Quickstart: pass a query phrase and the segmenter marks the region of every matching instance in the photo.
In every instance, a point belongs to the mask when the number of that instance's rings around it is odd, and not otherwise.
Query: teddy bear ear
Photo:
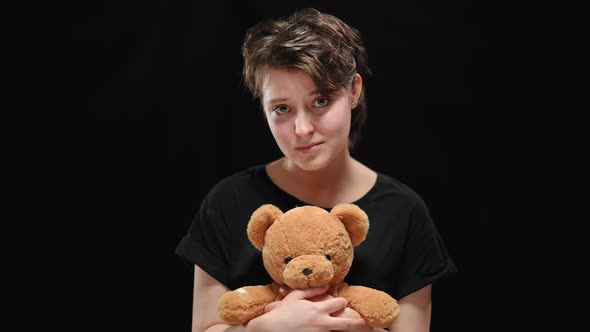
[[[252,215],[248,224],[247,231],[248,236],[253,245],[259,250],[262,251],[266,230],[270,227],[273,222],[283,215],[283,212],[277,207],[271,204],[265,204],[258,208]]]
[[[330,213],[338,218],[344,225],[349,234],[353,246],[357,246],[365,240],[369,226],[368,217],[366,213],[356,205],[352,204],[339,204],[331,209]]]

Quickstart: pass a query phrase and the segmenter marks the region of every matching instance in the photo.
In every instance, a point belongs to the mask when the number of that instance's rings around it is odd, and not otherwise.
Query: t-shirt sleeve
[[[417,196],[417,200],[410,214],[410,218],[402,262],[402,271],[397,293],[400,299],[426,286],[457,272],[456,266],[449,256],[442,239],[434,224],[427,207],[423,200]]]
[[[181,240],[174,252],[184,261],[198,266],[218,281],[227,285],[228,263],[228,250],[227,246],[229,236],[228,229],[219,209],[215,207],[210,196],[208,196],[203,201],[198,212],[195,216],[187,233]]]

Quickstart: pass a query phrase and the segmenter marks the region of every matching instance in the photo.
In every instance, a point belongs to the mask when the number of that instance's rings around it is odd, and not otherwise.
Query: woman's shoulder
[[[423,198],[409,185],[395,177],[381,172],[377,172],[377,180],[374,189],[375,194],[382,197],[383,195],[395,197],[396,199],[404,201],[408,205],[413,206],[425,204]]]
[[[240,197],[247,197],[254,190],[264,184],[265,180],[265,165],[256,165],[236,172],[221,179],[211,188],[207,194],[206,199],[210,201],[226,201]]]
[[[210,193],[221,193],[234,190],[237,188],[248,187],[254,182],[260,182],[264,179],[265,165],[256,165],[241,170],[224,177],[220,180],[211,188]]]

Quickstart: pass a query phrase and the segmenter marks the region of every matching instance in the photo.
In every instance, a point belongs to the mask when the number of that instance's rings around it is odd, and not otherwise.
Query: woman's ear
[[[283,212],[277,207],[271,204],[265,204],[257,209],[252,215],[249,222],[247,229],[247,233],[249,238],[252,243],[258,250],[262,251],[264,244],[264,240],[267,229],[281,216],[283,215]]]
[[[361,75],[357,73],[356,73],[353,78],[351,89],[352,101],[353,108],[357,106],[359,100],[362,94],[363,86],[363,80]]]

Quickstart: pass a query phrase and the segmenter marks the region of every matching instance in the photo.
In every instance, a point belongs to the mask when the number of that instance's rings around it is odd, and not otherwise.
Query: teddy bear
[[[364,241],[368,232],[369,224],[368,217],[362,209],[353,204],[340,204],[329,210],[310,205],[296,207],[284,213],[277,207],[271,204],[266,204],[259,207],[251,216],[247,229],[247,235],[253,246],[262,252],[263,263],[273,282],[267,285],[247,286],[225,293],[218,301],[218,311],[221,318],[230,325],[245,324],[250,320],[263,314],[267,305],[283,298],[279,292],[280,285],[286,285],[293,289],[304,289],[329,285],[327,293],[335,297],[345,297],[348,301],[348,306],[359,313],[369,326],[376,328],[384,328],[390,326],[399,314],[399,306],[396,300],[386,293],[369,287],[348,285],[344,280],[353,262],[354,248]]]

